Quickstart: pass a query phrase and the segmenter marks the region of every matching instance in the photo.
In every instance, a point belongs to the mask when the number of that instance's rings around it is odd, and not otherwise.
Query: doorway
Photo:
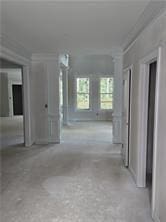
[[[16,115],[23,115],[23,111],[22,100],[22,85],[18,85],[14,84],[12,85],[13,99],[13,114]]]
[[[149,64],[149,84],[148,103],[148,113],[147,132],[147,145],[146,164],[146,184],[150,191],[150,199],[151,197],[152,183],[153,165],[153,150],[154,132],[154,125],[155,107],[155,103],[156,85],[156,81],[157,65],[157,61],[155,61]]]
[[[124,70],[123,75],[123,119],[122,136],[122,144],[123,142],[122,149],[122,157],[124,162],[124,166],[129,167],[130,157],[130,141],[131,117],[130,118],[131,112],[131,99],[132,91],[131,93],[132,75],[132,69],[131,67]]]
[[[23,94],[22,89],[23,91],[22,71],[22,67],[7,60],[1,60],[0,75],[0,88],[1,94],[0,125],[0,135],[2,143],[1,144],[1,148],[4,149],[12,147],[17,145],[18,146],[22,145],[25,143],[24,134],[24,122],[23,101]]]
[[[114,80],[113,76],[104,75],[96,73],[92,74],[78,74],[80,75],[73,74],[69,75],[68,84],[68,88],[66,96],[63,97],[65,102],[65,97],[67,98],[69,106],[69,119],[68,124],[65,124],[63,128],[61,140],[63,142],[68,141],[80,143],[100,143],[109,144],[109,145],[113,143],[112,134],[112,124],[113,102],[113,96]],[[64,84],[63,90],[64,88],[63,95],[66,88]],[[65,103],[64,103],[62,108],[65,108]]]

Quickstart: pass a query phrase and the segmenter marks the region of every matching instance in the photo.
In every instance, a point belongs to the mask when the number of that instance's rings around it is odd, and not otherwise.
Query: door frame
[[[14,115],[13,100],[13,90],[12,89],[13,89],[13,85],[22,85],[22,81],[21,83],[16,81],[11,80],[9,84],[9,88],[11,88],[10,90],[11,90],[11,98],[9,102],[11,103],[10,105],[11,107],[11,111],[9,108],[9,114],[12,118]],[[22,72],[21,74],[21,79],[22,77]],[[23,91],[22,93],[23,96]],[[21,89],[23,90],[23,88]]]
[[[22,56],[21,56],[14,52],[10,50],[5,47],[1,46],[0,57],[7,60],[17,64],[21,66],[22,68],[22,76],[23,94],[23,110],[24,128],[24,142],[26,147],[28,147],[32,145],[33,144],[32,133],[31,115],[30,96],[30,73],[31,61],[28,59]]]
[[[123,69],[123,75],[125,72],[129,72],[130,77],[129,88],[129,113],[128,113],[130,121],[129,120],[128,129],[128,166],[131,171],[131,164],[130,166],[131,161],[131,154],[130,150],[131,144],[131,121],[132,121],[131,117],[132,101],[132,83],[133,79],[132,81],[133,77],[133,65],[128,66],[127,68]],[[122,129],[123,131],[123,126]]]
[[[148,55],[142,59],[140,61],[140,70],[139,89],[139,93],[138,112],[139,116],[138,117],[138,141],[137,154],[138,158],[137,179],[137,186],[140,187],[146,187],[146,167],[147,145],[147,131],[148,117],[148,113],[149,79],[149,66],[152,62],[157,61],[156,85],[155,98],[155,104],[154,127],[153,150],[153,158],[152,179],[153,177],[152,184],[152,217],[156,219],[156,214],[155,216],[157,205],[157,191],[156,187],[157,183],[157,173],[158,161],[157,163],[158,155],[158,151],[157,144],[158,140],[157,136],[158,132],[158,118],[159,96],[159,88],[161,68],[161,47],[159,46],[158,48],[153,51]]]

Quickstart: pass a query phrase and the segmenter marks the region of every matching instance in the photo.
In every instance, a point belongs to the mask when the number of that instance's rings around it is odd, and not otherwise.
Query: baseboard
[[[160,220],[157,214],[155,212],[154,214],[153,212],[152,217],[154,221],[155,222],[160,222]]]
[[[135,178],[137,178],[135,173],[132,167],[130,166],[129,165],[129,170],[135,183],[137,184],[137,179]]]
[[[60,140],[54,141],[56,140],[49,140],[49,144],[60,144]]]
[[[36,139],[35,144],[40,145],[47,145],[48,144],[48,140],[40,139]]]

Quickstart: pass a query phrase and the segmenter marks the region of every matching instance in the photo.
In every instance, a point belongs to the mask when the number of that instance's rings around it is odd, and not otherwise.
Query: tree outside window
[[[105,78],[100,78],[100,109],[104,109],[105,110],[109,109],[113,109],[113,77],[108,78],[104,77]]]
[[[89,96],[90,98],[89,93],[89,78],[77,78],[76,80],[77,96],[77,109],[82,110],[88,110],[90,107]]]

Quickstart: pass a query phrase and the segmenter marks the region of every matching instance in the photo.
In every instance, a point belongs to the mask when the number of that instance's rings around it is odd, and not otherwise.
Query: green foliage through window
[[[109,78],[100,78],[100,108],[103,109],[113,109],[113,78],[111,77]]]
[[[85,110],[90,108],[89,99],[89,78],[77,78],[76,86],[77,88],[77,109]]]

